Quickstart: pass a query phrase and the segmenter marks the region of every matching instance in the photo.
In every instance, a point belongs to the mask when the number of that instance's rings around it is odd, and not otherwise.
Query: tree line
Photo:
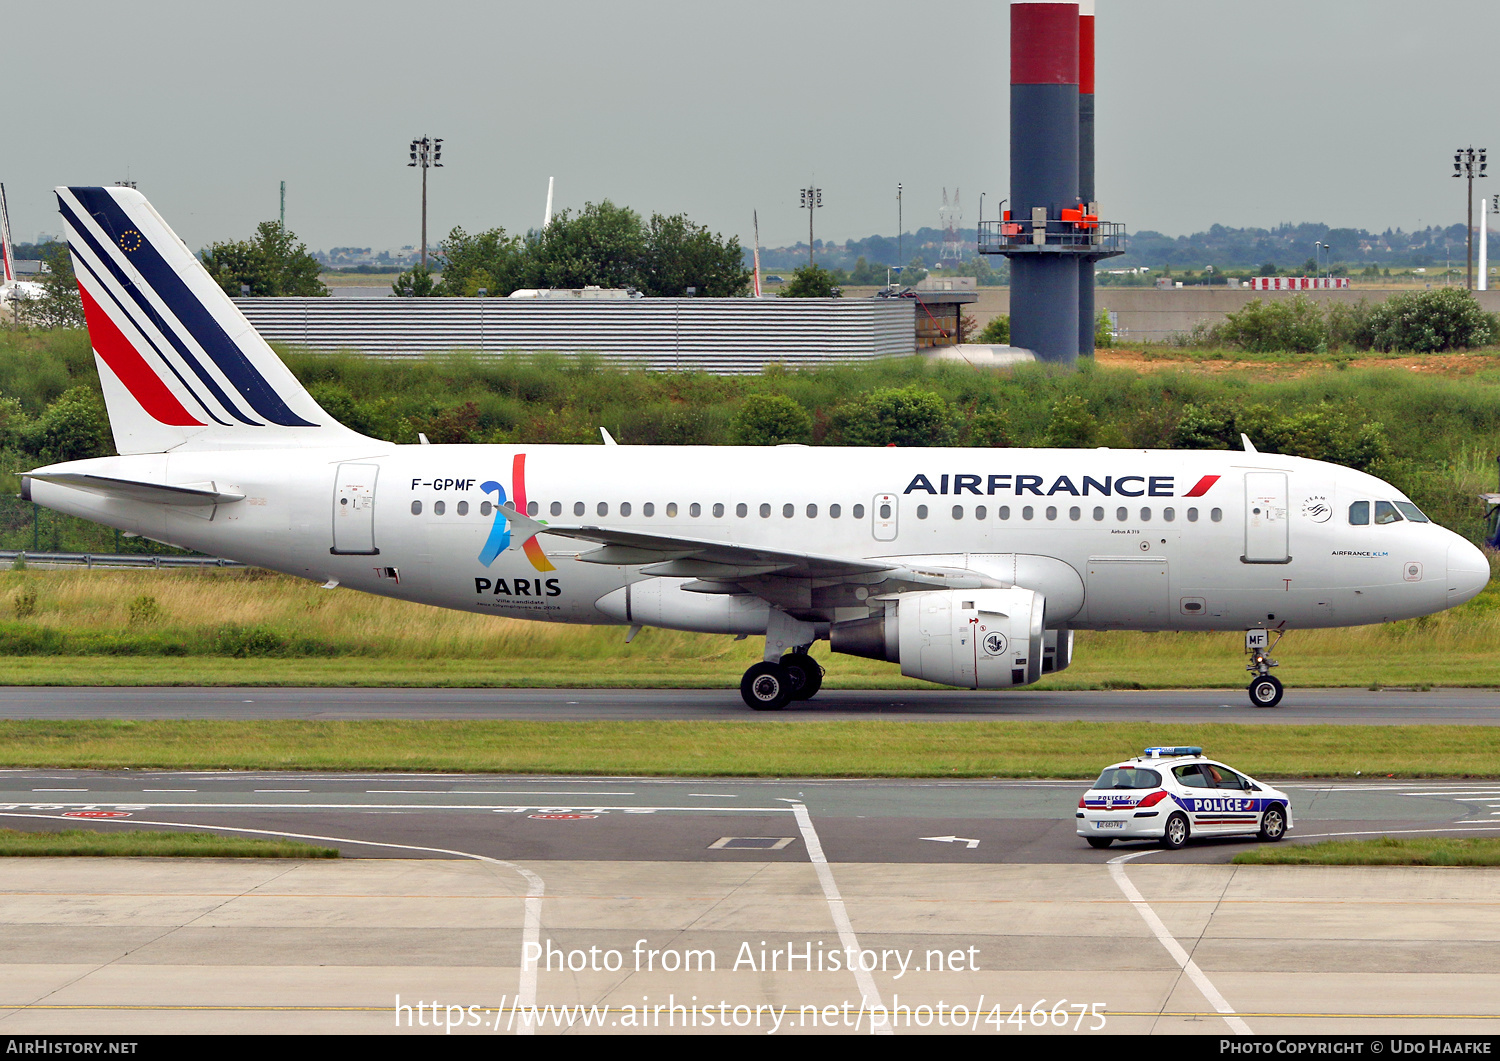
[[[743,265],[743,251],[736,237],[719,236],[681,215],[653,214],[650,219],[606,200],[575,213],[564,209],[544,229],[517,236],[499,227],[472,234],[456,226],[440,244],[441,274],[418,267],[402,274],[393,285],[394,294],[405,297],[443,296],[472,297],[482,294],[502,297],[521,289],[629,288],[649,297],[680,297],[691,293],[705,297],[732,297],[746,294],[752,274]]]

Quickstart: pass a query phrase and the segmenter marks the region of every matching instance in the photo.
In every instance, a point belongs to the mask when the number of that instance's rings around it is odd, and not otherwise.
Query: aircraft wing
[[[599,547],[578,554],[579,561],[615,565],[640,565],[643,574],[749,584],[768,579],[817,580],[826,584],[857,582],[874,585],[894,579],[902,584],[958,588],[988,585],[992,580],[963,569],[915,568],[887,559],[862,559],[783,550],[672,535],[664,535],[581,524],[544,524],[516,511],[509,502],[503,507],[514,528],[509,549],[515,550],[537,534],[557,535],[595,544]]]

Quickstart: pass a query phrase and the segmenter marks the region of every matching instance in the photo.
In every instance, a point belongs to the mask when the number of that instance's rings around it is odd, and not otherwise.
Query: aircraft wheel
[[[1110,847],[1113,838],[1109,837],[1085,837],[1086,840],[1090,847],[1097,849],[1104,849]]]
[[[1282,683],[1274,677],[1267,675],[1254,678],[1248,689],[1250,700],[1255,707],[1262,708],[1276,707],[1280,702],[1284,692]]]
[[[782,657],[780,664],[788,671],[792,690],[790,699],[799,701],[811,699],[820,690],[824,672],[820,665],[805,652],[792,652]]]
[[[746,704],[755,710],[778,710],[784,708],[792,698],[793,685],[788,669],[778,663],[764,662],[753,665],[745,672],[741,684],[741,694]]]

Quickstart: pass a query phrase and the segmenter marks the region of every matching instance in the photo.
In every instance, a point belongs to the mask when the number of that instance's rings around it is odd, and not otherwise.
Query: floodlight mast
[[[440,161],[443,138],[423,137],[411,140],[409,168],[420,166],[422,173],[421,216],[421,268],[425,271],[427,267],[427,169],[443,166]]]
[[[821,189],[811,186],[800,189],[801,207],[809,210],[809,265],[813,265],[813,211],[823,205],[821,199]]]
[[[1454,156],[1454,178],[1467,177],[1466,272],[1466,288],[1470,291],[1474,291],[1473,258],[1473,182],[1476,177],[1487,177],[1487,149],[1475,149],[1471,147],[1458,149]]]

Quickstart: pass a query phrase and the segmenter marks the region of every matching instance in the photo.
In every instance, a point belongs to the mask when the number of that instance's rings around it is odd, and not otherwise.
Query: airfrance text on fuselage
[[[964,494],[991,495],[999,494],[1049,496],[1064,494],[1075,496],[1176,497],[1175,476],[1104,476],[1100,479],[1090,475],[1081,476],[1081,487],[1068,475],[1057,475],[1046,488],[1047,478],[1040,475],[1014,474],[988,474],[940,474],[936,487],[926,474],[917,474],[902,493],[923,492],[934,495]],[[1220,476],[1203,476],[1183,497],[1202,497]]]

